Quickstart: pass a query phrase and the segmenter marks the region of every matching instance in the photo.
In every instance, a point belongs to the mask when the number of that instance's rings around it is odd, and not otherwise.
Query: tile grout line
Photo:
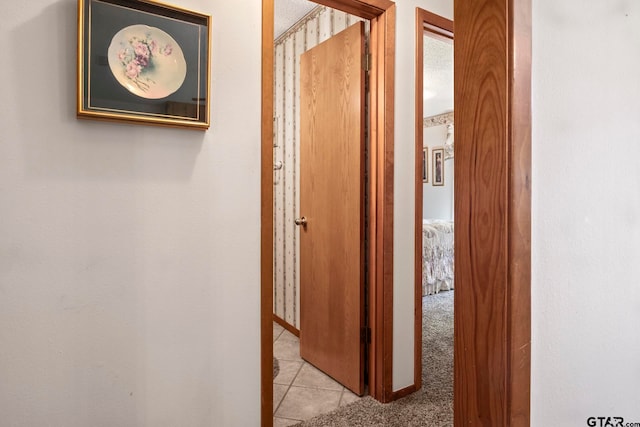
[[[296,423],[297,424],[304,421],[305,420],[300,420],[293,418],[284,417],[280,417],[274,416],[274,420],[276,419],[280,419],[290,421],[295,421]]]
[[[282,328],[282,329],[275,338],[273,342],[275,343],[281,336],[284,331],[284,328]]]
[[[273,412],[273,418],[275,418],[298,420],[295,418],[290,418],[277,416],[278,411],[282,405],[290,391],[305,365],[308,365],[311,369],[318,369],[300,357],[302,362],[291,381],[288,385],[286,390]],[[326,388],[315,386],[295,385],[295,387],[313,390],[319,390],[335,392],[339,392],[339,398],[336,406],[331,411],[339,409],[346,388],[342,384],[340,390]],[[324,375],[334,381],[332,378],[320,371]],[[277,384],[281,386],[286,384]],[[300,345],[298,340],[298,346]],[[301,422],[305,420],[300,420]],[[280,334],[284,333],[284,331]]]
[[[342,401],[344,394],[346,388],[344,387],[342,387],[342,389],[340,397],[338,403],[338,408],[342,407],[341,406]]]
[[[296,373],[290,384],[287,385],[287,389],[280,400],[278,404],[274,409],[273,416],[275,419],[275,415],[280,406],[284,400],[286,396],[289,391],[294,379],[296,378],[301,367],[300,367]],[[278,337],[274,340],[274,344],[277,342],[284,333],[285,329],[283,327],[282,329],[278,335]],[[279,361],[296,362],[286,359],[279,359]],[[286,385],[284,384],[278,384],[274,382],[272,383],[275,387],[275,385]],[[284,417],[279,417],[282,418]]]
[[[303,365],[300,370],[301,371],[304,365],[308,365],[312,369],[317,371],[325,377],[339,385],[341,389],[322,387],[323,386],[303,385],[296,385],[296,387],[318,390],[333,391],[341,391],[341,398],[344,391],[345,387],[334,379],[313,365],[303,359]]]
[[[291,381],[291,382],[287,387],[287,389],[284,394],[282,398],[275,409],[274,410],[274,416],[281,405],[284,401],[291,388],[293,383],[297,377],[300,371],[306,362],[303,361],[303,362]]]

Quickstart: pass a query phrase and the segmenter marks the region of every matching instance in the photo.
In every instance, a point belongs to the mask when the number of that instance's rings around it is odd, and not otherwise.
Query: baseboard
[[[391,401],[394,401],[400,399],[409,395],[417,391],[417,389],[415,384],[409,386],[399,390],[392,393]]]
[[[281,326],[285,329],[293,334],[297,337],[299,337],[300,333],[299,329],[296,328],[275,314],[273,314],[273,321]]]

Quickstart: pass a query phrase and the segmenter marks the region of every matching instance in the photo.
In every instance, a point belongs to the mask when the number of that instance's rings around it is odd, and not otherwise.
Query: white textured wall
[[[623,416],[626,422],[640,422],[640,189],[640,14],[640,3],[630,0],[594,0],[587,6],[579,0],[555,1],[533,1],[533,160],[532,371],[532,426],[584,426],[588,416]]]
[[[183,0],[180,6],[213,14],[212,65],[212,128],[204,132],[75,120],[76,0],[36,0],[29,2],[5,2],[0,30],[0,50],[6,58],[0,70],[0,343],[0,426],[258,426],[259,422],[259,273],[260,40],[261,0]]]
[[[396,83],[395,94],[394,209],[394,279],[393,310],[394,314],[393,331],[393,390],[398,390],[414,384],[414,327],[415,285],[414,281],[415,199],[415,50],[416,31],[415,26],[415,8],[419,7],[453,20],[453,0],[403,0],[396,2]]]

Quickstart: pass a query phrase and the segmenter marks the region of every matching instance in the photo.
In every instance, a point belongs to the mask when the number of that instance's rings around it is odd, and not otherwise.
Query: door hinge
[[[367,72],[371,71],[372,60],[372,56],[371,53],[365,53],[363,56],[362,66],[363,66],[364,71],[368,71]]]
[[[361,342],[368,344],[372,343],[371,342],[371,328],[367,327],[363,327],[362,329],[361,327]]]

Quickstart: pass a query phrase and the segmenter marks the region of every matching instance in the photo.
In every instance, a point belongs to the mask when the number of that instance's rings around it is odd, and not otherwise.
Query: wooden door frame
[[[453,40],[454,36],[453,21],[420,8],[416,8],[416,80],[415,85],[416,89],[415,98],[415,157],[416,163],[415,208],[415,302],[414,351],[415,355],[414,366],[414,381],[416,390],[422,387],[422,321],[423,317],[422,302],[422,276],[423,272],[422,265],[423,241],[422,237],[423,221],[423,170],[422,157],[424,129],[424,120],[423,116],[424,106],[423,94],[424,78],[424,34],[427,32],[448,40]]]
[[[331,7],[371,21],[369,49],[372,55],[371,68],[369,74],[369,139],[370,143],[368,192],[369,196],[368,264],[369,288],[369,326],[372,332],[369,350],[369,393],[379,401],[390,401],[392,397],[392,347],[393,283],[393,164],[394,118],[395,20],[395,3],[389,0],[312,0],[316,3]],[[273,387],[272,368],[273,346],[272,324],[273,318],[273,243],[273,93],[274,21],[273,0],[262,0],[262,73],[261,156],[261,418],[263,426],[271,427],[273,416]]]
[[[503,2],[491,0],[480,5],[470,2],[456,2],[454,16],[455,27],[454,72],[455,99],[454,106],[454,122],[456,127],[455,156],[455,245],[454,354],[454,425],[467,425],[526,426],[530,424],[531,264],[531,7],[530,0]],[[423,143],[422,91],[423,83],[423,31],[427,26],[429,31],[445,36],[454,29],[450,21],[418,8],[416,12],[416,262],[416,337],[415,382],[420,385],[422,363],[422,282],[422,165],[419,161]]]
[[[531,280],[531,0],[489,0],[481,2],[455,2],[454,15],[455,38],[454,59],[455,189],[455,214],[454,383],[454,413],[456,425],[528,426],[530,422]]]
[[[483,2],[454,1],[454,18],[456,35],[454,84],[456,88],[454,120],[456,124],[455,168],[455,261],[454,420],[456,425],[528,426],[530,422],[531,212],[531,0],[487,0]],[[378,35],[372,38],[374,71],[371,75],[371,158],[370,259],[370,298],[373,353],[371,359],[373,380],[372,395],[381,401],[391,397],[393,261],[393,178],[395,7],[389,0],[323,0],[317,2],[372,20],[372,28]],[[273,0],[263,0],[262,33],[261,268],[261,417],[263,426],[271,427],[273,418],[272,386],[273,232]]]

